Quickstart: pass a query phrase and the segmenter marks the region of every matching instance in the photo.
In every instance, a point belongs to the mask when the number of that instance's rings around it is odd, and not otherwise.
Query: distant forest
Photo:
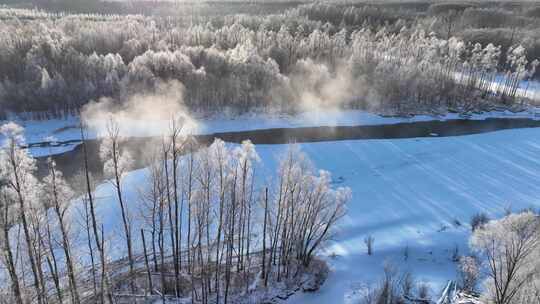
[[[540,76],[537,67],[540,56],[540,5],[528,2],[436,3],[420,2],[369,4],[307,4],[274,2],[249,4],[221,2],[194,4],[184,3],[69,1],[34,1],[29,4],[19,3],[0,8],[0,115],[11,113],[30,113],[35,119],[73,114],[89,101],[109,96],[119,103],[135,94],[152,92],[164,82],[180,81],[186,89],[179,97],[190,109],[209,112],[222,110],[247,111],[256,108],[293,111],[306,106],[334,106],[370,109],[401,114],[405,113],[486,110],[495,106],[514,106],[527,101],[527,81]]]

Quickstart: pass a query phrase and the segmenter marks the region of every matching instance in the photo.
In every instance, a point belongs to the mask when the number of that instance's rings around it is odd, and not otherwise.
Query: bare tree
[[[174,224],[171,228],[174,233],[173,258],[175,277],[175,287],[178,294],[180,287],[180,274],[181,266],[182,224],[183,204],[182,200],[179,196],[179,186],[178,182],[179,154],[183,148],[185,142],[181,138],[183,127],[183,122],[181,117],[173,117],[170,121],[169,139],[171,147],[172,173],[173,196],[174,202]]]
[[[266,273],[267,269],[266,262],[266,253],[267,249],[266,244],[267,233],[268,211],[268,188],[265,188],[264,203],[264,217],[262,235],[263,233],[262,248],[262,259],[261,266],[262,264],[261,276],[264,280],[266,277]],[[267,284],[267,280],[264,281],[264,285],[266,288]]]
[[[53,229],[51,224],[52,220],[49,216],[48,208],[49,210],[48,202],[44,201],[42,205],[43,209],[42,214],[45,227],[45,235],[39,239],[45,252],[44,253],[45,258],[49,271],[51,277],[56,291],[56,295],[59,303],[63,303],[64,295],[63,290],[61,286],[60,279],[60,275],[56,251],[58,246],[54,245],[58,242],[53,241]]]
[[[99,253],[101,270],[100,289],[100,293],[101,303],[105,303],[105,295],[110,304],[114,303],[112,292],[106,273],[106,261],[105,250],[103,246],[104,240],[100,240],[100,236],[99,229],[96,217],[94,197],[93,196],[93,189],[91,185],[91,180],[88,159],[88,155],[86,139],[86,126],[84,122],[81,121],[80,130],[83,152],[83,163],[86,193],[86,198],[89,208],[85,211],[89,211],[89,223],[92,231],[95,244]],[[92,248],[90,238],[88,238],[88,246]],[[103,230],[101,234],[105,234]]]
[[[100,156],[104,163],[104,171],[107,176],[111,176],[113,178],[112,183],[115,188],[121,212],[123,227],[126,240],[126,246],[128,255],[130,279],[130,285],[133,293],[135,291],[134,278],[134,265],[131,230],[130,217],[129,211],[124,201],[122,190],[122,180],[125,174],[131,165],[132,160],[129,152],[121,148],[122,138],[120,135],[120,127],[117,121],[112,117],[110,117],[107,123],[107,131],[106,136],[100,147]]]
[[[145,266],[147,274],[147,281],[149,293],[151,294],[153,293],[153,289],[152,276],[151,270],[148,257],[148,253],[147,248],[145,235],[143,229],[140,230],[141,234],[141,238],[143,247],[143,251]]]
[[[372,255],[373,251],[373,245],[375,240],[373,236],[371,235],[369,235],[364,238],[364,242],[366,246],[367,253],[368,255]]]
[[[227,207],[226,193],[227,194],[230,182],[229,178],[230,170],[230,158],[229,151],[226,147],[223,141],[217,140],[211,146],[210,157],[213,159],[217,177],[216,185],[217,189],[218,218],[215,250],[215,284],[216,302],[219,303],[220,299],[221,290],[220,286],[221,282],[221,276],[222,248],[223,241],[222,240],[224,233],[223,234],[226,218],[225,211]]]
[[[71,251],[71,244],[68,229],[68,219],[66,219],[69,202],[75,196],[60,172],[56,168],[56,164],[50,157],[47,162],[48,164],[49,174],[44,178],[43,183],[44,199],[52,204],[52,208],[56,217],[61,235],[61,246],[64,254],[66,267],[67,270],[68,282],[71,298],[71,302],[76,304],[80,303],[80,298],[75,275],[75,268]]]

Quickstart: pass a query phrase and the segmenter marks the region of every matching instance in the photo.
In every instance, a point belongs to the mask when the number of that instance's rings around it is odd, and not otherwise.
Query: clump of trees
[[[419,22],[416,15],[402,11],[370,6],[352,7],[322,4],[309,4],[274,15],[238,15],[210,17],[195,22],[191,19],[153,16],[49,13],[44,11],[1,8],[0,13],[0,101],[2,112],[31,112],[36,118],[77,113],[86,102],[104,97],[111,97],[120,102],[137,93],[155,90],[160,83],[175,80],[182,82],[186,89],[183,100],[192,110],[215,111],[228,107],[242,112],[255,108],[277,108],[283,110],[296,110],[308,103],[317,103],[408,112],[452,108],[465,111],[480,104],[504,102],[511,105],[527,93],[518,89],[520,81],[529,79],[536,73],[537,57],[530,55],[534,39],[512,39],[504,43],[494,39],[472,39],[463,32],[444,34],[435,27],[436,22]],[[444,15],[434,13],[429,17],[441,21]],[[466,9],[462,16],[481,14]],[[343,85],[337,89],[332,79]],[[334,96],[330,92],[346,92]]]
[[[525,211],[520,213],[508,215],[501,219],[491,221],[477,228],[470,239],[470,244],[473,251],[477,256],[480,263],[480,267],[475,266],[472,259],[462,264],[464,289],[474,289],[476,279],[482,274],[485,279],[483,283],[485,292],[482,296],[488,303],[504,304],[519,303],[537,303],[540,297],[540,290],[538,286],[540,270],[539,256],[540,248],[540,219],[538,215],[529,211]]]
[[[22,128],[10,122],[0,128],[7,141],[0,147],[0,250],[6,289],[0,289],[2,296],[14,303],[86,302],[115,303],[118,299],[145,297],[166,299],[190,297],[198,303],[234,303],[238,297],[278,286],[297,286],[306,273],[324,272],[324,267],[314,258],[333,235],[336,223],[345,214],[350,195],[349,188],[332,189],[330,174],[325,171],[316,171],[308,157],[296,146],[292,146],[281,156],[275,181],[264,180],[257,172],[259,158],[254,145],[247,141],[233,148],[217,138],[209,147],[202,147],[183,133],[181,120],[171,120],[170,130],[149,156],[151,165],[146,171],[146,182],[131,190],[123,180],[131,162],[118,126],[111,118],[99,153],[115,194],[110,203],[116,205],[122,218],[111,226],[100,218],[93,180],[88,169],[88,152],[83,142],[84,160],[78,186],[82,195],[78,199],[52,160],[48,160],[48,175],[40,181],[35,177],[36,163],[22,147],[24,143]],[[121,249],[121,259],[111,260],[113,246]],[[134,192],[138,194],[137,202],[132,202]],[[124,241],[111,244],[116,239]]]
[[[389,263],[385,263],[383,271],[383,276],[374,284],[363,286],[357,291],[359,296],[356,303],[363,304],[372,304],[385,303],[389,304],[412,303],[431,303],[430,292],[430,288],[426,283],[417,281],[411,272],[406,271],[402,271],[394,265]]]
[[[179,147],[169,146],[170,140],[158,153],[161,162],[155,162],[148,176],[150,187],[143,193],[145,226],[141,232],[147,238],[145,251],[154,269],[148,265],[148,286],[156,286],[151,273],[172,263],[176,264],[174,271],[174,288],[170,291],[179,295],[189,294],[207,304],[211,297],[226,303],[240,290],[251,291],[254,279],[263,286],[292,279],[309,267],[317,251],[332,234],[332,228],[345,211],[345,205],[350,197],[350,190],[342,188],[334,190],[330,188],[330,175],[326,172],[315,173],[309,159],[296,147],[291,147],[280,161],[276,185],[257,191],[254,169],[259,158],[252,144],[248,140],[235,148],[229,148],[222,140],[215,140],[211,145],[176,162],[174,155],[166,156]],[[192,284],[190,288],[181,285],[181,271],[188,271]],[[159,286],[165,286],[167,279],[163,276],[157,279]],[[185,149],[192,149],[192,143],[183,143]],[[182,182],[175,183],[174,174]],[[172,259],[166,258],[170,252]]]
[[[486,224],[488,223],[490,219],[489,218],[487,214],[480,212],[482,213],[477,213],[472,216],[470,221],[470,225],[473,233],[476,229],[481,228]]]

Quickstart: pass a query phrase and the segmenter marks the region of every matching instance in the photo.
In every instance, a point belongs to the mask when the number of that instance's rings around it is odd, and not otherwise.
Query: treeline
[[[487,40],[482,44],[474,44],[442,34],[433,34],[415,19],[403,19],[379,8],[364,7],[358,8],[315,4],[292,9],[282,14],[263,16],[234,15],[209,18],[195,22],[186,18],[108,15],[69,15],[37,11],[5,9],[0,10],[0,100],[2,112],[32,112],[37,116],[74,114],[88,101],[108,96],[120,101],[136,93],[153,91],[159,83],[175,80],[182,82],[186,89],[181,99],[193,110],[216,111],[226,108],[243,111],[255,108],[276,108],[282,110],[295,110],[307,105],[369,107],[380,110],[413,109],[420,112],[429,109],[444,110],[448,108],[476,108],[478,104],[515,103],[520,95],[517,89],[519,82],[534,76],[536,62],[529,57],[527,48],[519,46],[517,40],[505,49]],[[504,87],[495,91],[491,89],[494,79]]]
[[[19,8],[37,8],[52,12],[64,12],[94,14],[119,14],[123,15],[134,14],[168,16],[188,15],[195,11],[198,15],[205,16],[221,16],[225,14],[267,14],[278,13],[290,8],[297,6],[303,1],[274,0],[272,1],[251,1],[223,0],[201,1],[181,1],[167,0],[163,1],[149,0],[122,1],[84,0],[1,0],[0,5],[5,4]]]
[[[500,65],[504,66],[504,61],[508,52],[512,46],[517,44],[522,45],[526,50],[528,61],[540,58],[540,18],[534,13],[538,10],[539,6],[533,3],[523,4],[502,3],[488,6],[477,5],[468,3],[459,5],[441,4],[435,4],[430,7],[425,24],[432,21],[432,29],[444,37],[453,36],[462,38],[465,42],[486,44],[491,43],[497,46],[501,46],[502,53]],[[540,75],[537,70],[535,77]]]
[[[463,39],[466,43],[486,45],[490,43],[496,46],[501,46],[502,52],[500,64],[505,60],[507,51],[513,46],[518,44],[524,47],[529,61],[540,58],[540,33],[538,29],[540,25],[540,6],[533,3],[505,2],[463,2],[455,1],[430,4],[430,1],[414,3],[381,3],[377,5],[368,5],[364,3],[349,5],[316,4],[300,6],[296,9],[301,15],[324,23],[328,22],[336,26],[344,26],[355,29],[367,27],[377,29],[383,26],[389,31],[398,31],[404,26],[417,26],[428,32],[435,32],[438,37],[447,38],[454,36]],[[537,70],[536,77],[540,75]]]
[[[161,145],[148,155],[151,164],[144,174],[146,182],[129,189],[124,179],[132,161],[115,120],[110,120],[99,153],[112,190],[111,197],[105,202],[99,202],[88,167],[86,146],[83,142],[84,159],[75,192],[52,161],[48,160],[48,175],[41,180],[35,178],[36,162],[23,148],[22,128],[10,122],[0,128],[6,139],[0,150],[0,272],[0,292],[6,303],[116,303],[124,301],[132,303],[138,298],[149,300],[191,298],[193,303],[237,303],[244,297],[273,295],[276,287],[298,286],[308,276],[317,282],[319,271],[312,268],[323,266],[313,259],[334,233],[334,225],[345,213],[345,206],[350,197],[349,188],[332,189],[330,175],[324,171],[316,172],[308,157],[294,146],[288,149],[279,162],[276,178],[273,182],[263,178],[255,169],[259,160],[255,147],[248,141],[234,148],[217,139],[208,147],[200,147],[190,138],[181,134],[182,122],[174,119]],[[118,213],[118,221],[106,222],[99,210],[101,204],[113,204]]]

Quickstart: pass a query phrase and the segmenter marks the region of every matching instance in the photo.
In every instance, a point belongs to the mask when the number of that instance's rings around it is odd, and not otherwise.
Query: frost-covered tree
[[[148,181],[141,190],[142,214],[144,221],[143,234],[145,238],[144,252],[147,259],[147,272],[159,272],[161,292],[171,294],[186,293],[186,287],[182,284],[178,290],[163,272],[168,267],[174,270],[174,251],[178,250],[178,260],[187,260],[186,270],[190,283],[187,291],[195,299],[204,303],[213,302],[228,303],[233,302],[239,291],[248,292],[254,288],[253,273],[265,269],[260,278],[261,285],[273,284],[277,281],[294,280],[294,274],[310,266],[315,256],[334,232],[335,223],[345,213],[345,205],[350,196],[350,189],[331,189],[329,173],[325,172],[316,173],[306,155],[294,149],[283,159],[276,188],[262,181],[263,188],[256,182],[259,157],[253,144],[247,140],[234,148],[217,138],[209,147],[200,147],[195,151],[193,142],[188,138],[184,143],[185,152],[191,152],[179,159],[178,175],[181,200],[187,206],[180,237],[185,240],[177,250],[175,241],[167,242],[167,233],[177,228],[174,219],[176,209],[167,207],[168,202],[173,201],[170,177],[170,153],[163,153],[163,147],[159,147],[152,155]],[[156,286],[151,274],[147,279],[149,285]]]
[[[13,198],[17,205],[17,218],[22,225],[26,249],[33,279],[37,299],[39,304],[46,303],[47,296],[43,279],[43,272],[41,268],[40,233],[39,228],[36,229],[37,221],[39,217],[36,213],[39,208],[38,200],[40,188],[37,180],[33,175],[36,169],[36,161],[28,154],[27,150],[21,148],[25,140],[22,127],[14,123],[10,122],[0,127],[0,132],[4,135],[5,140],[0,149],[0,179],[2,182],[3,191],[7,191]]]
[[[20,282],[20,276],[17,270],[16,261],[15,257],[17,252],[12,247],[12,241],[10,235],[10,230],[15,222],[13,209],[15,202],[12,201],[12,198],[7,189],[0,188],[0,241],[1,261],[7,271],[9,277],[10,285],[13,301],[18,304],[24,304],[23,295],[24,292]]]
[[[57,223],[61,236],[61,246],[64,256],[71,302],[75,304],[80,303],[80,297],[76,275],[75,262],[75,258],[72,254],[72,249],[70,233],[70,224],[72,220],[69,211],[69,204],[75,195],[63,177],[62,173],[56,168],[56,164],[50,157],[47,162],[48,166],[48,175],[43,179],[42,198],[47,206],[51,207],[55,215]]]
[[[96,214],[96,207],[94,199],[94,188],[92,182],[89,166],[89,159],[86,139],[87,125],[83,120],[80,126],[80,132],[82,143],[83,158],[84,186],[86,194],[83,198],[84,208],[84,221],[87,232],[87,243],[91,260],[91,270],[93,278],[94,288],[94,295],[98,294],[102,303],[105,303],[106,299],[110,303],[114,302],[109,280],[107,275],[107,271],[104,234],[103,227],[99,227],[98,220]],[[99,293],[98,290],[97,268],[94,259],[93,247],[97,249],[99,256],[100,275],[99,284]]]
[[[183,197],[181,197],[181,189],[179,179],[180,153],[183,151],[186,140],[183,133],[184,121],[184,117],[173,115],[169,124],[168,138],[164,144],[163,149],[165,153],[164,158],[164,165],[166,173],[166,179],[172,181],[167,185],[171,184],[168,191],[168,207],[170,232],[175,278],[175,287],[177,294],[180,289],[180,274],[182,263],[180,249],[182,245],[182,219],[184,211]],[[170,158],[170,169],[171,173],[169,175],[169,156]]]
[[[120,124],[111,116],[107,122],[107,129],[106,136],[100,146],[100,157],[104,164],[104,171],[105,175],[111,178],[111,182],[116,191],[118,201],[120,208],[127,251],[129,263],[130,276],[130,280],[134,280],[134,272],[133,244],[132,234],[130,213],[123,196],[122,188],[122,181],[124,177],[131,165],[132,161],[130,153],[122,145],[123,140],[120,133]],[[135,288],[132,282],[132,292]]]
[[[540,249],[540,221],[537,215],[530,212],[525,212],[517,214],[511,214],[499,220],[491,221],[475,231],[470,241],[471,248],[479,255],[482,262],[482,266],[487,276],[485,283],[485,296],[487,300],[499,304],[528,303],[534,303],[538,301],[540,293],[537,286],[540,267],[538,256]]]
[[[300,260],[306,267],[311,261],[314,254],[332,234],[332,229],[337,221],[345,214],[345,207],[350,198],[350,189],[346,188],[331,189],[330,184],[331,180],[329,172],[322,170],[315,174],[311,160],[296,146],[292,146],[285,154],[280,162],[278,174],[279,178],[279,189],[277,197],[278,219],[276,220],[281,236],[281,253],[280,258],[286,266],[293,257]],[[285,272],[288,276],[289,268],[285,266]]]
[[[472,256],[464,256],[459,259],[458,271],[459,279],[459,283],[464,291],[470,293],[475,292],[477,285],[479,279],[480,273],[478,262],[476,258]]]

